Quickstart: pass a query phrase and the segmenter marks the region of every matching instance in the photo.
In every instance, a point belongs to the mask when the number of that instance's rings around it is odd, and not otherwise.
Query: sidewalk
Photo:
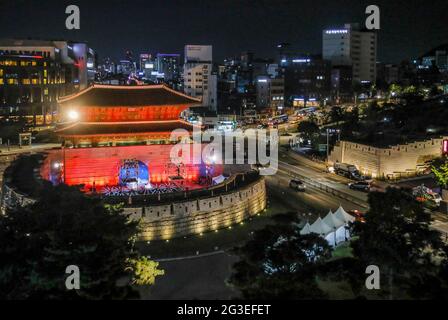
[[[53,143],[49,144],[34,144],[30,146],[24,146],[20,147],[17,145],[12,145],[8,147],[4,145],[0,145],[0,156],[5,155],[11,155],[30,152],[37,151],[44,149],[59,147],[62,145],[58,143],[57,144]]]

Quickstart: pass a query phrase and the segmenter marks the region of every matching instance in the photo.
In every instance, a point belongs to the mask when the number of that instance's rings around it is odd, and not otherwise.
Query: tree
[[[153,278],[148,272],[156,276],[161,274],[157,266],[140,257],[133,247],[138,231],[138,223],[129,221],[127,216],[123,214],[121,206],[105,205],[99,198],[88,197],[76,188],[63,185],[56,186],[44,185],[36,203],[10,211],[0,217],[0,240],[2,244],[0,248],[0,298],[5,299],[121,299],[137,297],[137,292],[131,285],[131,278],[138,284],[153,284]],[[65,270],[68,265],[77,265],[80,271],[80,290],[67,290],[65,286],[66,276]]]
[[[400,85],[396,84],[391,84],[389,88],[389,96],[394,97],[400,96],[403,90],[403,89]]]
[[[253,239],[236,251],[241,260],[233,266],[233,273],[229,282],[240,290],[245,299],[321,299],[326,298],[325,293],[319,288],[316,278],[319,264],[323,263],[331,254],[331,250],[325,239],[313,234],[300,236],[298,227],[294,224],[282,224],[277,226],[269,226],[262,230],[256,232]]]
[[[357,238],[352,244],[354,257],[365,267],[369,265],[376,265],[381,269],[382,293],[392,298],[434,298],[433,292],[446,292],[446,281],[438,277],[442,272],[441,265],[446,264],[446,250],[440,239],[440,235],[437,231],[430,229],[431,218],[420,203],[413,199],[412,195],[397,189],[389,188],[385,193],[373,192],[369,194],[369,210],[365,216],[365,223],[355,222],[352,232]],[[428,289],[428,281],[432,283]]]
[[[447,156],[438,159],[432,164],[431,169],[435,176],[436,182],[437,180],[438,185],[444,189],[448,189],[448,157]]]
[[[304,139],[308,140],[312,140],[314,136],[318,135],[320,132],[319,128],[317,124],[311,121],[303,121],[298,124],[298,131]]]
[[[134,276],[133,275],[132,283],[138,285],[154,285],[156,276],[164,275],[164,270],[158,269],[159,263],[148,259],[147,257],[142,257],[138,259],[129,259],[129,265],[128,270],[133,272]]]
[[[343,120],[344,116],[342,108],[337,106],[333,106],[335,107],[332,107],[328,115],[327,120],[330,123],[335,123],[339,124],[339,122]]]

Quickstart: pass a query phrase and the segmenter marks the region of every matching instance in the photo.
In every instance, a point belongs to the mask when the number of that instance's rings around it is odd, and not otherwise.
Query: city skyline
[[[0,3],[0,38],[67,39],[86,41],[98,52],[100,58],[110,57],[115,60],[122,59],[128,49],[134,52],[135,59],[142,52],[161,53],[182,53],[185,44],[211,44],[214,49],[214,61],[221,61],[227,57],[232,57],[248,50],[253,51],[259,57],[274,57],[276,43],[289,42],[299,51],[314,54],[322,52],[321,30],[331,27],[337,27],[349,22],[362,24],[366,16],[364,12],[369,2],[363,1],[354,4],[347,1],[331,2],[319,1],[319,8],[309,1],[282,1],[234,2],[224,1],[210,5],[199,2],[191,3],[180,1],[173,1],[168,9],[162,2],[156,1],[151,2],[135,1],[131,5],[121,1],[97,1],[93,3],[81,0],[76,2],[81,12],[81,30],[66,30],[65,25],[65,8],[70,2],[50,0],[38,3],[29,1],[11,2]],[[416,58],[434,47],[443,44],[448,36],[448,30],[443,27],[443,8],[447,5],[442,1],[434,1],[430,7],[407,1],[375,1],[381,11],[381,29],[378,33],[378,61],[389,63],[398,63],[405,59]],[[108,15],[107,21],[116,21],[117,23],[104,24],[101,15]],[[20,10],[21,14],[19,18],[11,14],[14,5],[14,10]],[[427,27],[430,23],[432,32],[427,32]],[[405,19],[401,11],[406,8]],[[264,21],[261,31],[259,21]]]

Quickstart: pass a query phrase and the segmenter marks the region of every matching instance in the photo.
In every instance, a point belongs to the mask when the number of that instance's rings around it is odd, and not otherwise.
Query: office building
[[[158,53],[156,59],[158,72],[162,74],[165,81],[166,82],[179,81],[181,72],[180,54],[170,54]]]
[[[330,60],[333,66],[351,66],[353,80],[365,84],[374,84],[376,79],[377,38],[375,31],[361,29],[358,24],[345,24],[343,27],[326,29],[323,32],[323,59]]]
[[[33,116],[33,124],[52,121],[57,109],[56,101],[59,97],[64,96],[85,88],[94,81],[95,75],[96,57],[94,51],[84,43],[77,43],[62,41],[25,40],[4,39],[0,41],[0,112],[4,115],[12,115]]]
[[[195,97],[200,97],[202,100],[202,105],[207,107],[211,110],[216,111],[217,107],[217,76],[212,69],[212,45],[186,45],[185,48],[183,77],[184,79],[184,92],[190,96]]]
[[[292,107],[297,107],[312,106],[322,104],[329,98],[331,86],[331,63],[317,55],[295,55],[291,54],[283,57],[281,60],[281,67],[284,78],[284,92],[285,106]]]

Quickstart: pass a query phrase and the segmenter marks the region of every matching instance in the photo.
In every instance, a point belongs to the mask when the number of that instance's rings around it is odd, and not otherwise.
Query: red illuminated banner
[[[447,155],[448,153],[448,139],[443,141],[442,149],[442,153],[443,155]]]

